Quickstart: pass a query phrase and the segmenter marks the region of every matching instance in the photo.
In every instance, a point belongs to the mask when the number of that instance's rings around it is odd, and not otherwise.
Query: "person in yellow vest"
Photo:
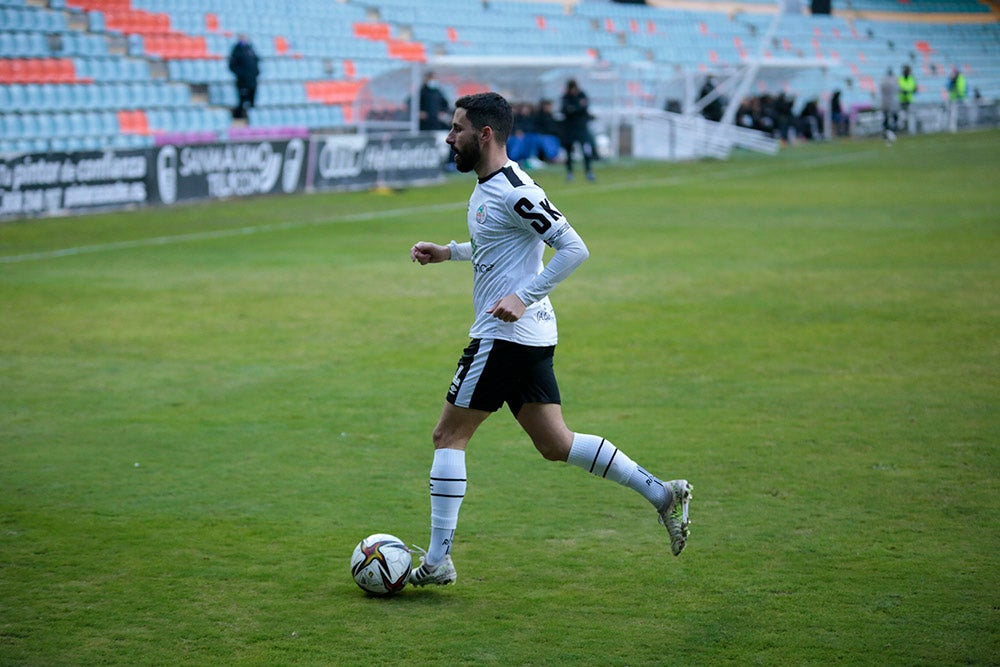
[[[908,65],[904,65],[902,69],[902,73],[898,80],[899,92],[899,101],[902,118],[899,126],[909,128],[909,121],[908,110],[910,105],[913,101],[917,88],[917,84]]]
[[[951,132],[957,132],[959,107],[963,104],[967,94],[967,83],[964,75],[957,67],[953,67],[948,83],[949,109],[949,128]]]
[[[964,75],[957,67],[953,67],[951,76],[948,83],[949,97],[950,100],[965,100],[967,92],[967,83]]]

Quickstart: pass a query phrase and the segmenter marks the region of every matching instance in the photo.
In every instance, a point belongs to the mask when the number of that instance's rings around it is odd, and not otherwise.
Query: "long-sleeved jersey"
[[[500,339],[531,346],[555,345],[558,340],[556,318],[548,294],[590,255],[581,238],[558,209],[549,202],[543,190],[513,161],[508,161],[502,169],[478,181],[469,202],[468,225],[471,243],[450,243],[452,260],[471,260],[473,271],[473,302],[475,320],[470,330],[470,337]],[[486,312],[501,298],[515,292],[528,308],[517,322],[506,323]],[[556,251],[547,264],[542,263],[546,243]]]

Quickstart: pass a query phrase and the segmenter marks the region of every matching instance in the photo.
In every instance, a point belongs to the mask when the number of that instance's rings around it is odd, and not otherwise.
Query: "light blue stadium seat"
[[[74,32],[67,32],[61,36],[60,43],[60,47],[57,54],[62,57],[70,57],[83,54],[84,50],[80,45],[82,41],[82,33]]]
[[[88,14],[88,23],[90,32],[103,33],[105,30],[105,21],[103,13],[99,11],[90,11]]]
[[[101,134],[101,129],[100,112],[96,111],[89,111],[85,112],[82,112],[83,130],[82,134],[85,136],[97,136]]]
[[[72,134],[69,121],[69,114],[64,112],[56,112],[52,114],[52,128],[50,136],[65,138],[71,136]]]
[[[24,30],[24,20],[20,9],[4,7],[0,9],[0,24],[9,30]]]
[[[140,59],[129,58],[124,60],[121,70],[122,81],[150,81],[149,67],[148,62]]]
[[[120,130],[116,113],[109,111],[98,112],[99,131],[96,134],[105,135],[113,135],[118,134]]]
[[[83,137],[72,135],[69,136],[56,138],[51,141],[51,150],[55,151],[72,153],[82,151]]]
[[[53,110],[58,107],[57,92],[57,89],[62,86],[55,84],[40,84],[41,98],[41,110]]]
[[[84,112],[78,111],[71,111],[68,115],[68,123],[71,136],[80,137],[84,136],[88,133],[87,129],[87,125]]]
[[[179,84],[171,84],[166,87],[170,94],[168,102],[168,106],[183,106],[191,104],[191,90],[187,85]]]
[[[143,83],[134,81],[124,85],[126,105],[124,108],[131,109],[143,109],[155,106],[152,102],[152,93],[148,87]]]
[[[42,84],[29,83],[23,85],[24,95],[24,99],[21,106],[21,111],[27,112],[39,110],[43,108],[42,91]]]
[[[104,83],[100,84],[101,102],[99,109],[104,110],[125,108],[127,103],[125,99],[125,89],[119,83]]]
[[[128,54],[132,56],[143,56],[145,53],[145,49],[143,36],[138,34],[129,34],[127,40],[127,46]]]
[[[170,122],[171,131],[182,132],[193,132],[198,130],[195,116],[191,109],[173,109],[168,111]]]
[[[23,137],[24,133],[23,122],[21,115],[17,114],[2,114],[0,117],[0,126],[2,126],[2,136],[9,138]]]
[[[47,38],[40,32],[29,32],[25,33],[16,33],[22,43],[20,50],[25,57],[41,58],[50,56],[51,54],[48,44]]]
[[[57,103],[58,107],[66,110],[78,110],[86,107],[86,90],[88,86],[80,84],[65,84],[59,86],[57,92]]]
[[[187,80],[185,76],[185,66],[187,61],[171,60],[166,63],[168,79],[176,81]]]
[[[115,76],[116,68],[114,64],[115,60],[111,58],[95,57],[86,59],[91,74],[91,78],[95,81],[105,83],[115,81]]]
[[[78,93],[80,100],[80,109],[100,109],[105,102],[102,92],[102,88],[100,84],[78,84]]]
[[[74,64],[74,70],[78,79],[87,79],[94,80],[93,74],[91,72],[91,62],[89,58],[79,57],[80,56],[71,58]]]
[[[20,136],[29,139],[34,139],[39,136],[39,125],[37,115],[32,113],[20,114],[21,129]]]
[[[40,138],[47,138],[54,135],[55,128],[53,116],[51,113],[39,113],[35,115],[37,123],[34,136]]]
[[[13,111],[23,110],[25,106],[26,93],[25,93],[25,84],[12,84],[5,87],[9,93],[10,105],[10,109]]]
[[[98,56],[108,55],[107,42],[103,35],[83,35],[81,42],[85,53],[89,55]]]

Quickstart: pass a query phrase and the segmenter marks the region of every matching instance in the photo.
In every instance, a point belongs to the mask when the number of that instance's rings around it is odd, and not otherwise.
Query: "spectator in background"
[[[702,116],[708,120],[717,122],[721,120],[723,116],[723,103],[720,96],[716,96],[714,99],[705,105],[702,111]],[[716,88],[715,80],[712,76],[708,76],[699,92],[699,99],[703,99],[708,96],[714,93]]]
[[[736,122],[739,126],[757,130],[762,130],[760,119],[761,113],[760,102],[760,98],[755,96],[748,96],[742,100],[736,115]]]
[[[541,99],[533,117],[533,129],[538,136],[537,157],[545,162],[553,162],[558,156],[560,147],[562,143],[559,124],[556,120],[553,113],[553,101],[549,99]]]
[[[542,99],[537,108],[529,103],[521,103],[514,106],[513,129],[507,143],[507,151],[510,158],[521,163],[523,168],[532,168],[539,166],[539,162],[546,163],[555,161],[558,157],[562,143],[559,135],[560,131],[558,122],[554,118],[552,110],[553,104],[551,100]]]
[[[424,75],[424,80],[419,92],[419,130],[424,131],[431,131],[448,129],[449,125],[441,118],[450,112],[450,105],[436,81],[434,72],[429,71]]]
[[[823,119],[820,113],[817,100],[811,99],[805,104],[800,112],[796,128],[796,133],[798,137],[807,140],[818,140],[822,138],[823,134]]]
[[[510,158],[520,163],[524,163],[526,167],[530,166],[529,162],[536,149],[536,144],[534,128],[534,110],[531,104],[527,103],[512,105],[513,117],[512,131],[507,142],[507,151]]]
[[[233,118],[247,118],[247,109],[254,107],[258,78],[260,70],[258,57],[247,35],[240,33],[237,44],[233,48],[229,57],[228,66],[231,72],[235,75],[238,100],[238,105],[233,111]]]
[[[849,133],[849,126],[848,117],[844,114],[841,97],[841,92],[838,88],[833,94],[830,101],[830,105],[832,125],[832,129],[835,136],[847,136]]]
[[[890,67],[880,82],[881,110],[883,114],[883,137],[890,146],[895,141],[896,137],[895,131],[899,106],[898,91],[898,83]]]
[[[951,75],[948,83],[949,99],[954,100],[961,101],[965,99],[967,94],[967,83],[964,75],[957,67],[953,67]]]
[[[959,106],[963,103],[966,98],[967,92],[967,83],[964,75],[957,67],[953,67],[948,83],[949,109],[949,128],[951,132],[956,132],[958,123],[958,112]]]
[[[592,181],[595,179],[591,166],[594,150],[594,143],[589,128],[589,121],[592,117],[589,111],[589,101],[585,92],[581,90],[575,79],[569,79],[567,83],[561,102],[561,112],[563,116],[563,146],[566,151],[566,180],[573,180],[573,151],[575,145],[579,145],[581,152],[587,179]]]
[[[914,99],[917,89],[917,84],[909,66],[905,64],[902,69],[902,73],[898,80],[898,89],[900,113],[903,119],[903,123],[908,125],[908,110]]]

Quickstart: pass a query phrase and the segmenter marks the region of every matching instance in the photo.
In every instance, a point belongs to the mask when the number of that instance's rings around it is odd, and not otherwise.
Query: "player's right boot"
[[[685,480],[674,480],[663,483],[669,498],[659,512],[659,522],[666,527],[671,543],[671,548],[673,555],[678,556],[684,548],[689,534],[689,504],[691,497],[692,486]]]
[[[425,556],[420,557],[421,565],[410,572],[409,583],[414,586],[424,586],[430,584],[441,585],[445,585],[453,583],[457,580],[457,574],[450,555],[446,555],[443,561],[434,566],[430,566],[425,563]]]

